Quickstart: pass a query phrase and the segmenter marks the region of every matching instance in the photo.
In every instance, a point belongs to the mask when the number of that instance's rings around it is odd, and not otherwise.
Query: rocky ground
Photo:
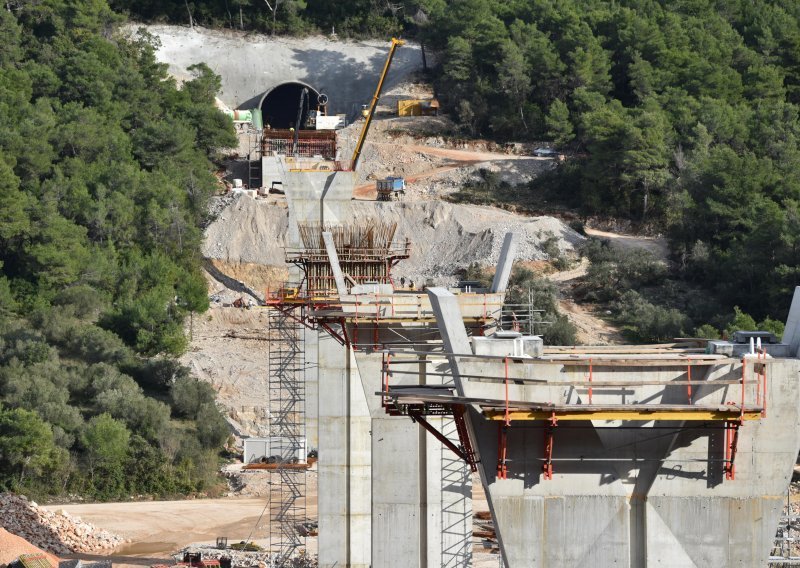
[[[473,264],[488,266],[496,265],[504,236],[511,230],[519,235],[517,258],[521,261],[545,260],[549,258],[542,248],[543,242],[554,236],[562,253],[572,251],[585,239],[557,218],[545,216],[528,217],[490,207],[456,204],[434,200],[411,200],[389,202],[351,201],[352,216],[361,220],[373,219],[397,223],[395,242],[400,243],[409,238],[412,244],[412,257],[399,263],[393,273],[396,279],[405,278],[421,285],[429,280],[438,285],[455,283],[457,271]],[[272,200],[256,199],[243,195],[234,199],[207,228],[203,253],[222,274],[212,275],[220,283],[231,287],[225,276],[256,295],[263,295],[264,289],[278,287],[286,276],[286,267],[283,258],[288,219],[284,206]],[[241,281],[230,276],[231,269],[238,269],[241,276],[250,281]],[[245,265],[252,266],[249,271],[239,269]]]
[[[4,492],[0,497],[0,526],[9,532],[23,538],[42,550],[56,554],[65,554],[77,552],[102,552],[116,548],[125,541],[122,537],[83,521],[63,510],[51,511],[40,507],[34,502],[23,497]]]

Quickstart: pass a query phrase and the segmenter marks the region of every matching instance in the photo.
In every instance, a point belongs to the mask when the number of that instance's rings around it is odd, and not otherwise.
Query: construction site
[[[800,565],[790,484],[800,448],[800,286],[795,293],[783,338],[764,332],[741,332],[725,340],[678,339],[668,344],[551,346],[542,341],[544,322],[536,305],[508,303],[506,295],[515,262],[531,267],[548,258],[541,245],[550,238],[567,255],[585,238],[560,220],[437,201],[455,185],[485,166],[522,180],[552,166],[555,159],[485,147],[411,149],[424,157],[388,169],[380,153],[398,154],[407,141],[370,143],[370,136],[398,126],[376,125],[380,105],[396,121],[441,120],[434,97],[408,90],[408,74],[419,71],[419,48],[394,39],[389,45],[368,46],[373,75],[346,82],[346,68],[315,75],[290,66],[254,87],[243,78],[248,70],[217,68],[241,144],[225,178],[231,188],[206,230],[205,256],[212,304],[211,317],[194,324],[191,350],[183,361],[216,388],[242,452],[242,463],[226,469],[234,498],[194,502],[154,533],[143,520],[154,515],[151,502],[118,504],[116,516],[140,514],[143,525],[128,535],[113,512],[86,505],[64,506],[65,511],[130,539],[108,541],[120,564],[163,564],[166,551],[182,566],[311,566],[346,568],[653,566],[678,567]],[[490,287],[459,279],[456,273],[478,262],[494,272]],[[182,58],[167,37],[163,50],[177,66]]]

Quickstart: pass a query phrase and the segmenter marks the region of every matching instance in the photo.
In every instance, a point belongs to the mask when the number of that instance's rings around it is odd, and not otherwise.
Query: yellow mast
[[[402,45],[406,42],[392,37],[391,46],[374,95],[371,101],[364,125],[361,132],[351,160],[351,169],[355,171],[377,104],[381,91],[395,52],[397,47]]]

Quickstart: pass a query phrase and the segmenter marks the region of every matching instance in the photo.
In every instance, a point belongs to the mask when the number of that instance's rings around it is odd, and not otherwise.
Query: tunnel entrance
[[[297,114],[300,103],[301,93],[304,88],[308,88],[308,95],[303,104],[300,125],[306,124],[309,110],[317,110],[319,93],[308,85],[298,82],[289,82],[277,86],[265,94],[260,103],[264,124],[274,129],[287,129],[296,126]]]

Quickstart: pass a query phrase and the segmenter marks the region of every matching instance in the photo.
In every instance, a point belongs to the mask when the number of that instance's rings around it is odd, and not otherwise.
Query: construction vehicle
[[[392,38],[391,45],[386,61],[379,79],[375,93],[366,112],[364,125],[361,132],[352,157],[351,164],[351,170],[355,171],[368,131],[370,127],[381,92],[395,53],[398,46],[402,46],[405,42],[396,38]]]
[[[377,199],[379,201],[391,201],[393,197],[398,200],[401,195],[405,195],[405,181],[403,177],[390,176],[386,178],[376,181]]]
[[[410,116],[438,116],[440,106],[437,99],[433,98],[426,100],[416,99],[398,100],[398,106],[397,115],[401,117]]]

